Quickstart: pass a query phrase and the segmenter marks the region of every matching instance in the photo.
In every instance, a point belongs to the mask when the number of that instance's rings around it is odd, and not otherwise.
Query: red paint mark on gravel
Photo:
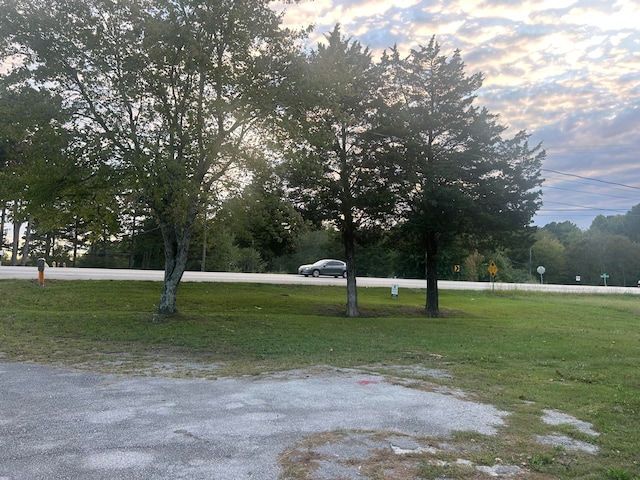
[[[378,383],[377,381],[365,380],[362,380],[358,381],[358,384],[363,385],[377,384]]]

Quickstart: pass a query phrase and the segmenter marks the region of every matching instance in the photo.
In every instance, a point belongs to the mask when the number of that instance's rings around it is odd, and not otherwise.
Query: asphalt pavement
[[[475,291],[508,290],[533,291],[589,294],[640,294],[640,288],[632,287],[581,285],[566,285],[531,283],[502,283],[498,273],[497,282],[479,282],[438,280],[438,288],[446,290],[466,290]],[[287,285],[297,284],[310,285],[332,285],[345,286],[347,281],[343,278],[324,277],[316,278],[292,274],[275,274],[253,273],[185,271],[182,281],[189,282],[261,283]],[[44,270],[45,284],[49,280],[120,280],[163,281],[164,272],[160,270],[84,268],[53,268],[49,267]],[[358,287],[378,287],[391,289],[394,284],[401,288],[426,289],[426,280],[420,279],[357,277]],[[37,281],[38,273],[36,266],[4,266],[0,267],[0,279],[29,279]]]
[[[282,455],[298,447],[307,438],[326,432],[385,432],[396,440],[355,440],[366,448],[395,447],[390,442],[411,444],[410,439],[426,437],[445,438],[457,430],[494,434],[506,420],[507,414],[491,406],[472,402],[461,393],[414,380],[411,386],[365,369],[341,370],[329,367],[242,378],[220,378],[215,380],[113,375],[22,363],[0,363],[0,480],[202,479],[229,480],[250,479],[271,480],[283,475]],[[337,469],[355,468],[326,461],[316,469],[313,478],[357,478]],[[337,458],[347,447],[338,443],[331,458]]]

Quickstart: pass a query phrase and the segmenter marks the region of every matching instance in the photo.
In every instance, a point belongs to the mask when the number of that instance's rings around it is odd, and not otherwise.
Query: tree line
[[[545,154],[540,145],[530,145],[525,130],[505,138],[506,127],[498,123],[498,116],[474,103],[484,75],[467,73],[459,50],[446,56],[435,38],[404,53],[392,46],[377,59],[357,40],[343,36],[339,24],[314,48],[303,47],[307,32],[287,29],[265,0],[247,0],[242,2],[54,0],[45,5],[35,0],[2,0],[0,59],[9,66],[0,83],[0,166],[2,210],[16,227],[27,222],[25,245],[50,259],[72,247],[70,264],[102,263],[151,268],[162,265],[165,272],[158,312],[175,313],[178,286],[185,268],[291,270],[295,251],[325,252],[347,260],[347,317],[358,316],[356,276],[372,272],[427,277],[426,314],[436,318],[439,314],[437,282],[452,259],[490,247],[494,249],[533,243],[531,219],[540,205],[540,167]],[[18,261],[15,244],[11,261]]]
[[[605,285],[603,276],[607,276],[606,285],[625,286],[637,286],[640,279],[640,204],[634,206],[625,215],[597,216],[588,230],[583,231],[570,222],[551,223],[538,230],[532,249],[534,262],[546,266],[545,278],[549,283],[572,284]]]

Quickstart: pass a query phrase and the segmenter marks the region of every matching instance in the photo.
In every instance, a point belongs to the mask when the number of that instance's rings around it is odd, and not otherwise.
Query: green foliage
[[[563,222],[552,222],[548,224],[542,228],[550,233],[559,240],[560,240],[562,244],[566,246],[568,242],[570,242],[572,238],[579,237],[582,232],[576,225],[568,221]]]
[[[199,213],[210,202],[213,189],[224,190],[237,175],[228,176],[231,167],[243,169],[258,155],[263,155],[264,145],[258,138],[268,136],[267,117],[275,115],[284,91],[281,79],[289,77],[295,34],[280,28],[281,19],[264,0],[203,3],[190,0],[150,2],[52,1],[46,5],[27,0],[18,2],[3,2],[3,15],[0,20],[5,48],[2,57],[19,54],[25,63],[15,65],[12,74],[58,96],[80,120],[65,123],[73,137],[76,164],[87,165],[91,173],[119,184],[114,193],[136,192],[138,198],[155,216],[163,237],[166,278],[159,310],[166,312],[174,311],[176,289],[187,263],[189,247]],[[110,209],[101,213],[103,218],[117,211]],[[104,230],[97,230],[103,241],[107,240]]]
[[[447,463],[434,465],[423,461],[416,470],[416,476],[420,479],[438,479],[461,478],[466,478],[463,476],[466,470],[470,468],[457,465],[452,465]]]
[[[298,239],[296,251],[284,256],[278,257],[272,261],[276,272],[296,273],[299,265],[312,263],[323,258],[342,258],[343,250],[340,240],[334,231],[324,229],[322,230],[311,230],[304,233]]]
[[[303,54],[294,43],[301,35],[281,30],[279,18],[264,0],[204,4],[188,0],[133,3],[125,2],[2,0],[0,57],[17,56],[25,61],[3,76],[0,92],[0,200],[16,224],[29,218],[33,229],[31,255],[74,263],[74,247],[89,245],[89,253],[77,265],[162,268],[169,257],[168,271],[174,272],[173,295],[182,269],[294,271],[297,265],[323,257],[338,257],[356,263],[358,275],[423,277],[427,263],[433,261],[429,286],[441,278],[486,279],[486,260],[499,263],[499,281],[528,281],[530,241],[521,237],[539,204],[539,166],[545,154],[538,146],[530,146],[525,131],[505,139],[497,116],[473,103],[484,78],[481,73],[468,74],[460,52],[445,56],[435,38],[403,58],[392,48],[376,63],[367,47],[342,35],[338,25],[325,36],[328,41]],[[610,274],[609,285],[635,285],[640,277],[640,204],[626,214],[596,218],[588,233],[567,222],[549,224],[538,233],[532,250],[534,266],[545,265],[547,282],[574,283],[577,274],[584,284],[602,284],[601,273]],[[343,234],[324,245],[311,248],[301,214],[320,232],[330,224]],[[223,192],[228,201],[215,220],[203,216],[219,200],[215,192]],[[389,223],[406,227],[400,233],[387,230]],[[142,230],[136,226],[134,211],[145,222]],[[274,170],[272,164],[285,156],[288,161]],[[459,276],[453,273],[453,265],[464,266]],[[252,183],[245,180],[247,170],[253,170]]]
[[[606,480],[632,480],[632,476],[623,469],[612,467],[606,473]]]
[[[386,102],[393,107],[391,114],[395,124],[401,127],[394,132],[392,148],[397,162],[396,170],[403,173],[395,189],[399,195],[398,204],[405,218],[405,234],[415,239],[416,248],[426,253],[427,309],[429,316],[439,316],[437,284],[441,251],[463,235],[476,236],[491,236],[495,241],[501,237],[497,233],[525,229],[539,205],[540,165],[546,154],[538,146],[530,148],[527,134],[521,131],[511,139],[500,138],[506,128],[497,123],[497,117],[483,108],[474,106],[475,92],[482,86],[482,74],[467,75],[459,51],[448,58],[441,53],[439,44],[432,38],[428,45],[412,50],[404,60],[395,48],[383,56],[381,64],[385,80]]]
[[[271,263],[274,258],[293,252],[299,240],[300,235],[307,230],[307,225],[291,203],[285,199],[284,189],[276,176],[270,171],[265,171],[256,174],[251,184],[244,189],[242,195],[228,199],[207,227],[213,230],[220,229],[228,231],[233,235],[235,244],[241,248],[253,250],[260,253],[265,262]]]
[[[542,453],[540,454],[536,454],[528,458],[528,463],[534,470],[539,471],[544,471],[546,466],[547,467],[554,463],[554,459],[552,455],[547,453]]]
[[[326,222],[341,231],[347,270],[347,310],[350,316],[358,316],[357,295],[355,280],[356,264],[355,245],[358,232],[373,222],[378,222],[393,210],[393,196],[389,194],[387,172],[376,156],[377,143],[372,138],[371,133],[376,125],[378,92],[381,86],[379,73],[369,51],[357,41],[343,38],[338,24],[326,37],[326,45],[321,43],[309,54],[303,73],[307,94],[296,104],[300,112],[296,120],[295,129],[300,138],[288,150],[288,182],[291,196],[309,220],[319,223]]]
[[[628,286],[635,286],[640,278],[640,225],[638,213],[640,204],[633,207],[624,215],[605,216],[601,215],[595,218],[590,228],[586,231],[582,231],[570,222],[554,223],[544,226],[542,230],[564,246],[564,255],[565,273],[561,270],[555,273],[559,276],[558,283],[574,283],[576,274],[581,276],[581,284],[603,285],[600,275],[606,272],[609,276],[607,285]]]
[[[536,264],[544,264],[549,275],[548,280],[555,283],[575,283],[575,277],[579,275],[583,284],[602,285],[601,273],[609,274],[608,285],[625,286],[635,286],[640,278],[640,245],[629,236],[607,230],[603,225],[607,217],[601,217],[589,230],[584,232],[568,222],[561,224],[551,224],[542,228],[532,249],[535,254]],[[626,217],[619,216],[615,221],[621,224]],[[630,231],[621,227],[616,231]],[[629,213],[635,210],[635,206]]]
[[[540,230],[536,236],[536,240],[532,247],[532,269],[534,273],[538,266],[545,266],[545,279],[546,283],[566,283],[569,277],[567,263],[566,247],[560,241],[545,230]]]
[[[326,222],[341,231],[345,261],[355,273],[355,243],[371,248],[381,261],[365,265],[363,272],[385,272],[396,260],[394,253],[384,254],[380,243],[363,241],[360,234],[409,219],[420,249],[477,231],[518,229],[527,224],[537,204],[538,167],[544,153],[529,148],[524,131],[504,141],[494,115],[472,105],[483,75],[467,76],[458,51],[448,60],[434,40],[401,59],[395,50],[375,64],[370,51],[356,40],[343,38],[338,25],[326,35],[327,41],[305,55],[295,42],[301,35],[280,28],[281,19],[264,0],[204,3],[191,0],[149,2],[51,1],[44,5],[33,0],[3,1],[1,57],[20,56],[7,78],[14,85],[34,85],[57,102],[53,112],[67,115],[56,120],[61,134],[32,142],[38,158],[45,157],[57,175],[45,181],[29,179],[28,208],[22,206],[14,188],[14,214],[39,213],[32,219],[38,230],[39,251],[48,252],[57,238],[69,238],[76,246],[84,241],[91,243],[91,265],[110,265],[106,260],[121,255],[131,265],[158,265],[157,236],[145,230],[136,239],[150,243],[136,246],[135,211],[154,216],[161,235],[166,278],[159,310],[171,313],[182,272],[187,268],[208,268],[206,255],[216,234],[203,216],[219,199],[216,194],[246,187],[242,173],[256,171],[254,182],[220,212],[221,236],[230,233],[236,253],[226,248],[224,263],[266,264],[292,251],[305,228],[299,212],[318,229]],[[281,158],[287,156],[286,174],[272,175],[266,158]],[[348,310],[357,315],[354,274],[349,275]],[[110,249],[114,237],[125,238],[133,244]],[[411,267],[398,270],[413,274],[421,264],[410,259]],[[188,251],[196,238],[204,253]],[[441,253],[429,247],[427,263]],[[294,204],[282,199],[289,193]]]

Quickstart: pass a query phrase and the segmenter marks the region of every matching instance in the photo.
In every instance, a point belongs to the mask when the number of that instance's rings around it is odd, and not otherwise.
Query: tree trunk
[[[4,242],[5,240],[4,235],[4,231],[6,219],[6,208],[7,207],[3,206],[2,211],[0,222],[0,250],[3,250]]]
[[[203,229],[203,239],[202,243],[201,260],[201,271],[204,272],[206,271],[206,267],[207,247],[207,233],[206,214]]]
[[[5,238],[4,235],[4,231],[6,219],[6,206],[3,205],[1,218],[0,225],[0,266],[2,263],[4,252],[4,248],[3,250]]]
[[[30,249],[31,224],[30,217],[27,217],[27,223],[25,233],[25,240],[22,251],[21,266],[25,266],[26,265]]]
[[[47,261],[52,257],[54,256],[55,245],[55,241],[53,240],[51,232],[47,232],[45,236],[45,242],[44,249],[45,253],[44,256],[47,260]]]
[[[132,227],[130,243],[130,248],[128,265],[129,269],[132,269],[134,265],[135,245],[136,223],[136,217],[134,213],[132,221]]]
[[[14,218],[13,222],[13,232],[12,251],[10,263],[11,266],[16,266],[17,264],[19,240],[20,229],[23,223],[18,221]]]
[[[76,266],[76,262],[78,249],[79,239],[78,226],[78,222],[77,217],[74,225],[73,236],[73,253],[72,266],[74,267]]]
[[[179,232],[165,223],[161,223],[161,229],[164,243],[165,259],[165,271],[164,278],[158,311],[159,314],[173,314],[177,312],[176,304],[177,292],[181,279],[185,270],[188,256],[189,244],[191,239],[192,227],[186,228]]]
[[[433,318],[439,318],[439,311],[437,262],[438,246],[436,233],[430,232],[427,235],[426,248],[427,246],[426,257],[426,276],[427,282],[426,303],[425,312],[428,317]]]
[[[355,318],[359,317],[357,294],[355,259],[355,241],[353,232],[345,230],[343,233],[343,239],[345,251],[345,259],[347,267],[347,305],[346,316],[349,318]]]

